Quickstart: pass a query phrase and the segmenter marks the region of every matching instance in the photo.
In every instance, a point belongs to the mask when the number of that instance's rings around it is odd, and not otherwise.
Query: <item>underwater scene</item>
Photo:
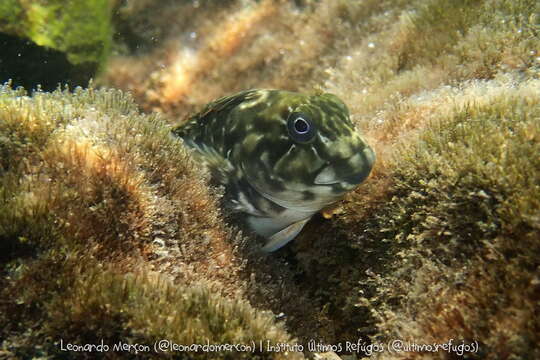
[[[0,0],[0,359],[256,359],[360,360],[364,359],[540,359],[540,1],[527,0]]]

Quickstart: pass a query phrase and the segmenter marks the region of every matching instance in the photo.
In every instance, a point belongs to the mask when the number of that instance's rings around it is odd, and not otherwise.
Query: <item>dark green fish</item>
[[[173,130],[174,134],[182,138],[187,146],[195,149],[197,154],[208,166],[214,180],[225,186],[225,201],[228,206],[245,214],[245,221],[253,231],[269,239],[263,250],[273,251],[281,247],[294,238],[312,216],[322,208],[338,200],[347,192],[352,190],[370,174],[376,155],[358,133],[350,119],[347,107],[339,98],[332,94],[310,95],[278,90],[249,90],[219,99],[211,103],[181,126]]]

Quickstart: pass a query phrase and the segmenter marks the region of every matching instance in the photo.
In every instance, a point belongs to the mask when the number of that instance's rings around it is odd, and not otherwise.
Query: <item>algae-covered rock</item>
[[[67,1],[59,0],[39,2],[31,1],[8,0],[0,3],[0,29],[3,51],[1,57],[3,63],[0,81],[16,80],[19,75],[22,80],[16,84],[34,87],[39,83],[24,81],[26,76],[30,79],[34,79],[37,72],[44,75],[37,80],[47,88],[56,86],[58,82],[70,82],[74,84],[85,84],[103,64],[110,50],[112,37],[111,16],[111,5],[109,0],[85,1]],[[63,71],[58,74],[58,70],[54,69],[54,62],[68,62],[62,66],[71,68],[69,72]],[[57,56],[50,56],[51,51]]]
[[[518,358],[526,358],[532,354],[538,355],[538,329],[540,321],[534,310],[538,300],[538,275],[540,247],[540,160],[535,154],[540,153],[540,81],[532,80],[513,87],[509,81],[498,81],[473,83],[436,112],[433,122],[422,132],[417,141],[399,149],[392,165],[393,184],[387,191],[387,202],[365,217],[366,224],[358,224],[368,237],[387,244],[385,257],[369,264],[370,272],[361,286],[358,306],[368,308],[378,324],[378,333],[372,337],[374,344],[398,339],[404,342],[442,344],[452,340],[456,346],[467,344],[469,352],[492,358],[506,350]],[[378,357],[383,359],[402,358],[385,352]],[[407,358],[424,358],[421,354],[407,354]],[[451,95],[443,91],[440,95],[443,99]],[[470,343],[479,346],[471,352]]]
[[[230,281],[237,271],[231,255],[235,234],[223,224],[217,208],[218,193],[206,185],[207,175],[190,157],[179,141],[169,136],[170,128],[159,118],[139,114],[131,99],[119,91],[112,90],[76,89],[73,94],[67,90],[50,93],[38,92],[29,97],[24,90],[1,86],[0,91],[0,231],[1,274],[0,335],[3,353],[16,357],[61,356],[77,357],[77,351],[67,352],[66,347],[105,343],[118,358],[135,355],[145,358],[160,356],[196,359],[282,359],[284,354],[261,351],[259,344],[293,343],[293,339],[270,313],[255,310],[240,296],[243,283]],[[207,345],[229,344],[240,348],[213,348],[209,350],[186,348],[194,344]],[[154,344],[162,340],[178,346],[156,352]],[[127,350],[112,350],[115,344],[138,345]],[[293,353],[290,358],[302,358],[301,353]]]
[[[0,31],[10,34],[29,39],[38,45],[58,50],[66,53],[68,60],[73,64],[90,63],[101,64],[109,51],[112,32],[110,22],[111,7],[108,0],[86,1],[68,1],[58,0],[42,2],[30,2],[14,0],[7,0],[0,5]]]

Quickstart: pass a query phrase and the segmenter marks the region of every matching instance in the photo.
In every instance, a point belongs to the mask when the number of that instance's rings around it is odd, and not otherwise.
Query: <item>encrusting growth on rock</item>
[[[32,354],[36,343],[43,344],[42,351],[49,354],[61,354],[57,341],[79,344],[120,341],[147,345],[164,338],[183,345],[210,343],[249,344],[253,341],[292,342],[291,338],[272,316],[255,310],[242,299],[223,297],[241,292],[243,286],[230,280],[238,270],[231,259],[233,234],[220,219],[216,195],[206,184],[207,175],[195,164],[179,141],[169,136],[170,128],[157,117],[139,115],[130,98],[115,90],[83,90],[34,93],[30,98],[22,91],[3,86],[0,90],[0,122],[2,161],[0,192],[0,237],[4,267],[2,281],[2,299],[12,299],[0,304],[3,345],[17,354]],[[20,327],[35,328],[22,339],[16,337]],[[258,358],[282,359],[281,355],[261,354]],[[163,244],[172,248],[164,253]],[[245,358],[253,358],[252,353],[246,353]],[[168,269],[174,260],[175,269]],[[192,358],[206,358],[196,354]]]

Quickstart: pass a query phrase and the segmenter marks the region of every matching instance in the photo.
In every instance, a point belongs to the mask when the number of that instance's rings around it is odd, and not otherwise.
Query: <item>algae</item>
[[[0,74],[1,82],[11,79],[16,85],[34,89],[41,85],[43,89],[52,91],[60,83],[67,83],[71,85],[87,85],[90,78],[103,69],[107,58],[111,51],[113,30],[111,22],[112,5],[108,0],[86,1],[65,1],[61,0],[32,2],[12,0],[0,3],[0,41],[4,50],[0,59],[3,64]]]
[[[539,152],[539,110],[538,83],[536,79],[513,90],[508,83],[488,85],[482,103],[464,103],[453,108],[451,113],[436,120],[420,136],[417,142],[402,148],[395,160],[394,184],[390,190],[390,201],[373,215],[378,223],[390,224],[382,234],[393,243],[391,251],[396,260],[369,277],[367,294],[361,297],[361,306],[368,306],[379,321],[379,340],[420,338],[427,343],[443,343],[449,339],[481,342],[483,354],[496,354],[511,348],[514,355],[526,357],[534,348],[534,329],[540,325],[534,313],[535,295],[529,284],[536,276],[528,271],[537,267],[540,200],[538,196],[540,164],[532,154]],[[498,324],[495,318],[508,318],[515,301],[520,303],[520,317]],[[501,326],[512,326],[511,339],[505,340]],[[480,91],[484,84],[471,85],[470,92]],[[512,284],[502,285],[511,278],[516,280]],[[387,354],[383,358],[393,358]]]
[[[16,0],[11,0],[0,4],[0,17],[2,25],[0,31],[21,37],[29,39],[38,45],[58,50],[66,53],[69,61],[73,64],[91,63],[102,65],[110,49],[112,32],[110,21],[111,13],[111,6],[107,0],[90,1],[73,1],[23,2]]]
[[[215,247],[232,235],[219,218],[216,197],[206,184],[207,175],[192,160],[178,141],[168,136],[170,128],[155,116],[139,115],[135,105],[128,96],[114,90],[58,90],[52,93],[37,92],[29,96],[21,89],[13,90],[7,85],[0,89],[0,131],[2,135],[2,161],[0,195],[0,241],[3,252],[1,322],[4,353],[14,357],[65,356],[62,343],[81,344],[105,342],[111,346],[119,341],[142,346],[140,356],[151,358],[160,355],[144,348],[160,340],[168,340],[180,345],[201,344],[221,344],[286,343],[294,341],[270,314],[256,311],[240,298],[228,299],[212,288],[211,278],[187,279],[176,285],[166,275],[153,272],[152,259],[158,258],[156,245],[165,239],[185,249],[200,247],[209,256],[200,243],[210,238]],[[213,352],[189,352],[188,358],[283,358],[280,354],[228,350]],[[202,259],[212,270],[217,265],[207,258]],[[66,356],[76,357],[76,352]]]

